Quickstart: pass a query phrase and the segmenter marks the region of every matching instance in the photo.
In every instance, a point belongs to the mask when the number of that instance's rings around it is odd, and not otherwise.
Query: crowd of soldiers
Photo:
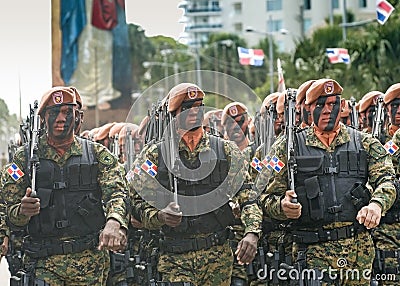
[[[79,91],[72,87],[52,87],[33,107],[27,120],[21,124],[20,133],[9,143],[9,161],[1,171],[0,198],[0,233],[1,255],[7,258],[11,275],[11,285],[343,285],[397,285],[400,280],[400,213],[399,198],[400,96],[400,83],[393,84],[386,92],[370,91],[358,101],[342,98],[343,88],[333,79],[308,80],[298,87],[267,95],[256,113],[251,115],[245,102],[232,101],[222,109],[205,110],[203,102],[206,92],[193,83],[181,83],[173,87],[164,99],[156,103],[140,123],[112,122],[91,130],[80,130],[84,118]]]

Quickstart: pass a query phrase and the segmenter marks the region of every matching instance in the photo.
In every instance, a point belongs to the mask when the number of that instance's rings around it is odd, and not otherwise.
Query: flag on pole
[[[330,63],[334,64],[337,63],[342,63],[349,64],[350,62],[350,57],[348,53],[348,50],[343,48],[327,48],[326,51],[326,53],[329,59]]]
[[[249,49],[241,47],[236,48],[238,51],[239,61],[241,65],[245,65],[262,66],[263,64],[264,57],[264,53],[262,49]]]
[[[381,25],[385,24],[392,12],[393,12],[394,8],[388,1],[384,0],[377,0],[376,2],[376,6],[377,20]]]
[[[278,57],[277,62],[278,79],[279,81],[277,82],[279,82],[277,90],[278,92],[282,92],[286,90],[286,88],[283,74],[283,70],[281,65],[281,61]]]

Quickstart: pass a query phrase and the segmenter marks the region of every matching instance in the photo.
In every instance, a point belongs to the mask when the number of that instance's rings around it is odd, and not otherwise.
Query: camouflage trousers
[[[162,277],[162,281],[171,282],[190,282],[197,286],[204,286],[208,285],[212,286],[216,285],[221,286],[229,286],[231,281],[233,258],[233,253],[227,240],[226,244],[214,246],[206,250],[191,251],[183,254],[165,253],[160,256],[158,270]]]
[[[72,285],[76,286],[81,285],[95,285],[97,286],[106,285],[107,276],[109,272],[109,263],[110,263],[108,251],[100,251],[96,249],[94,250],[87,250],[77,253],[58,255],[51,256],[37,261],[35,272],[36,278],[44,281],[52,286],[65,286]]]
[[[316,269],[320,271],[332,281],[330,282],[323,282],[322,285],[362,285],[369,286],[372,272],[372,265],[375,254],[375,250],[372,238],[369,232],[365,231],[352,238],[342,239],[335,241],[331,241],[307,245],[305,252],[306,256],[306,270],[304,270],[298,275],[305,275],[305,277],[311,277],[317,274]],[[294,257],[297,257],[299,246],[294,243]]]
[[[392,224],[383,224],[374,229],[372,235],[375,245],[376,249],[383,250],[400,250],[400,223],[394,223]],[[398,274],[381,272],[378,267],[374,267],[374,277],[379,285],[399,285],[400,281],[400,275]],[[399,262],[400,258],[386,258],[381,261],[383,267],[387,269],[399,269],[400,267]],[[379,266],[378,261],[375,261],[374,266]]]

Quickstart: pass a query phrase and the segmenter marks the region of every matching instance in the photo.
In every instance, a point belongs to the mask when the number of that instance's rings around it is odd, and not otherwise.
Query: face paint
[[[400,106],[400,98],[397,98],[390,102],[390,108],[391,124],[399,126],[400,124],[400,119],[396,120],[396,114],[398,113],[398,109]]]
[[[194,106],[197,101],[202,101],[202,99],[195,99],[193,100],[189,100],[182,103],[181,111],[180,112],[177,117],[177,120],[179,125],[178,127],[182,129],[187,130],[193,131],[197,129],[202,126],[202,122],[204,117],[204,106],[202,103],[199,105]],[[192,115],[194,111],[196,114],[195,122],[188,122],[188,117]]]
[[[331,131],[337,126],[340,110],[340,96],[329,96],[327,97],[319,97],[316,102],[317,103],[312,104],[311,110],[312,112],[314,124],[322,131]]]
[[[310,115],[305,106],[303,106],[302,111],[302,121],[308,125],[310,124],[309,121],[309,115]]]
[[[366,111],[367,116],[365,117],[367,126],[368,127],[372,128],[374,120],[374,119],[376,112],[376,107],[377,106],[373,105],[371,106],[367,109],[367,113]]]
[[[49,136],[55,139],[64,139],[70,137],[73,133],[75,123],[74,119],[75,119],[73,106],[69,105],[60,105],[62,106],[51,107],[47,112],[48,115],[47,120],[47,127]],[[62,131],[57,130],[58,128],[61,129],[62,127]]]

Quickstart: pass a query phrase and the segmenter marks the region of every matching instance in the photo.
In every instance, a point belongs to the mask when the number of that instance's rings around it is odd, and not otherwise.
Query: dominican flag
[[[280,172],[285,165],[278,157],[274,156],[273,156],[271,160],[270,159],[269,164],[273,170],[274,169],[278,174]]]
[[[141,166],[141,169],[148,173],[150,176],[155,177],[157,174],[158,167],[152,162],[151,161],[147,159]]]
[[[238,51],[239,61],[241,65],[246,65],[261,66],[263,65],[264,57],[264,53],[262,49],[249,49],[241,47],[237,47]]]
[[[7,171],[10,176],[16,181],[23,176],[24,176],[24,174],[18,166],[14,163],[13,163],[8,167]]]
[[[140,175],[141,171],[140,165],[136,165],[133,171],[134,173],[135,174]]]
[[[134,176],[134,172],[132,170],[128,170],[130,171],[125,175],[127,176],[125,176],[128,182],[131,182],[132,181]]]
[[[390,154],[393,155],[399,148],[394,142],[390,140],[391,141],[389,141],[384,145],[384,149]]]
[[[392,12],[393,12],[394,8],[388,1],[384,0],[377,0],[376,3],[377,20],[382,26],[387,21]]]
[[[258,158],[254,157],[252,160],[251,165],[254,169],[260,173],[262,170],[263,169],[262,164],[260,160]]]
[[[334,64],[337,63],[342,63],[349,64],[350,62],[350,57],[348,53],[348,50],[343,48],[327,48],[326,51],[326,53],[329,59],[330,63]]]

